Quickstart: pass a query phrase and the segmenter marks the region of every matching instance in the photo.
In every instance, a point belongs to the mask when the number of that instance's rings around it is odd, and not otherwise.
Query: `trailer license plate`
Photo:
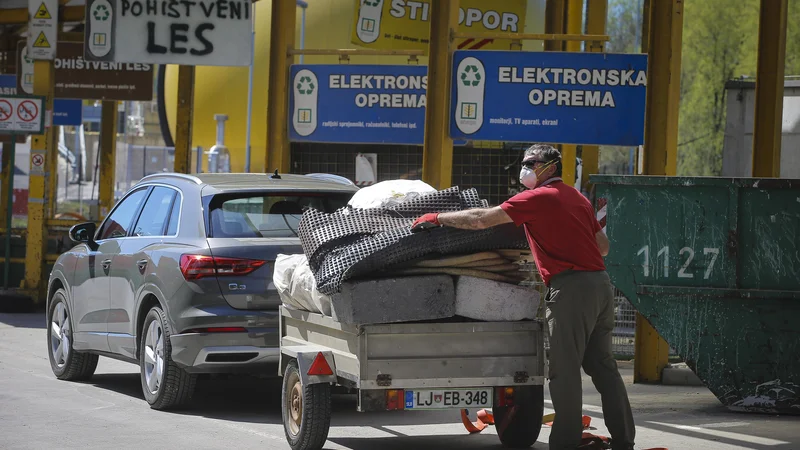
[[[493,403],[493,394],[492,389],[479,388],[475,389],[424,390],[405,390],[405,408],[418,410],[429,409],[449,409],[472,408],[491,408]]]

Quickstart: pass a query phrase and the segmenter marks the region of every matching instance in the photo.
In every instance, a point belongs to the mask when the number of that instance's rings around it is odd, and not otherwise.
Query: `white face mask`
[[[537,181],[537,177],[536,173],[533,169],[526,167],[522,167],[520,174],[520,181],[523,185],[529,189],[534,189],[536,185]]]

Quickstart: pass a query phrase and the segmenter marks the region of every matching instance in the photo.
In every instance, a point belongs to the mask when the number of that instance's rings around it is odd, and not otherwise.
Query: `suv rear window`
[[[228,194],[215,196],[209,204],[210,224],[209,237],[245,238],[260,237],[296,237],[300,219],[305,208],[313,208],[322,212],[331,213],[346,206],[353,193],[308,193],[287,195],[279,194],[260,194]]]

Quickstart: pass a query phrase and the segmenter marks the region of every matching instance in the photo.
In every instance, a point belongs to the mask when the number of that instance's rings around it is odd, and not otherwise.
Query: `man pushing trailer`
[[[549,376],[551,397],[556,414],[549,443],[551,449],[575,449],[580,445],[582,434],[582,405],[581,366],[591,378],[602,399],[605,422],[610,432],[612,449],[634,449],[635,428],[627,393],[612,353],[612,333],[614,326],[614,302],[613,289],[602,258],[609,252],[609,242],[596,219],[591,203],[579,192],[561,180],[562,165],[560,152],[552,146],[538,144],[526,149],[519,181],[528,188],[497,207],[472,209],[454,212],[424,214],[412,225],[415,230],[438,226],[447,226],[461,229],[480,230],[512,222],[524,228],[539,271],[548,290],[546,298],[548,327],[550,334]]]

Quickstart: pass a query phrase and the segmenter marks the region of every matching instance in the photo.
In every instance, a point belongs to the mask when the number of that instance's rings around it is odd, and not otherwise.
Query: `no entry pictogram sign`
[[[7,121],[11,120],[13,113],[13,107],[11,103],[6,100],[0,100],[0,122]]]
[[[29,100],[25,100],[20,102],[17,109],[17,113],[20,119],[25,122],[30,122],[36,119],[39,113],[39,109],[37,105],[33,102]]]
[[[44,105],[44,101],[43,97],[24,96],[0,96],[0,133],[12,133],[41,134],[44,129],[44,123],[42,119],[42,114]]]
[[[0,132],[5,131],[13,131],[15,123],[13,116],[14,111],[14,107],[10,101],[5,99],[0,99]]]
[[[35,150],[31,152],[30,159],[30,169],[29,173],[33,175],[44,175],[45,155],[44,151],[39,150]]]

